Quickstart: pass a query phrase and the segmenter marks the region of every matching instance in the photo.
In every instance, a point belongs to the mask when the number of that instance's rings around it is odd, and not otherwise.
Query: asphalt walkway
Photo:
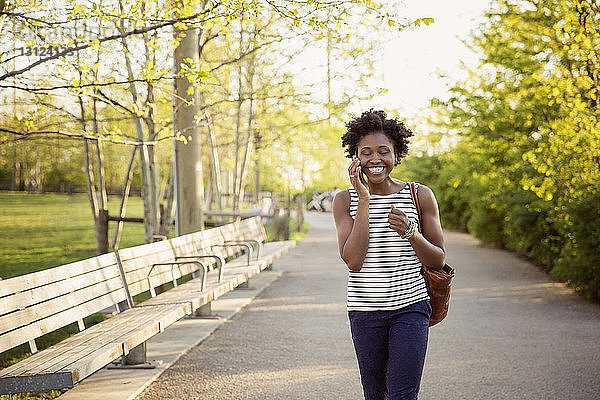
[[[446,232],[448,262],[457,268],[450,314],[446,320],[431,330],[420,399],[523,399],[590,400],[600,398],[600,307],[583,300],[562,285],[551,282],[545,274],[529,263],[506,251],[482,247],[468,234]],[[162,373],[137,399],[222,399],[362,399],[361,389],[345,311],[346,268],[338,257],[334,225],[331,214],[308,213],[307,219],[311,229],[305,240],[276,262],[274,268],[282,275],[260,293],[251,303]]]

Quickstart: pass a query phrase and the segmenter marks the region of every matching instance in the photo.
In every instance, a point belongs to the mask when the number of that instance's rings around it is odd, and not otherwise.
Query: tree
[[[600,243],[600,232],[584,228],[591,224],[595,226],[600,220],[588,213],[588,220],[582,220],[581,209],[589,210],[589,202],[600,200],[600,148],[598,96],[600,33],[600,8],[594,1],[532,0],[528,1],[497,1],[487,15],[487,23],[473,36],[472,45],[484,55],[482,65],[471,73],[469,79],[452,86],[453,97],[447,102],[434,102],[440,111],[439,124],[446,132],[460,135],[459,143],[450,153],[441,156],[443,165],[437,183],[442,212],[454,227],[465,227],[486,242],[495,242],[531,256],[551,269],[554,277],[571,282],[576,289],[594,297],[600,297],[599,260],[592,250]]]
[[[0,32],[24,44],[18,49],[2,48],[0,71],[0,90],[16,89],[32,108],[42,93],[58,119],[45,129],[39,129],[39,116],[32,113],[15,129],[1,128],[2,140],[13,143],[16,138],[52,137],[80,139],[82,143],[92,211],[96,220],[106,212],[104,149],[107,143],[127,145],[134,149],[121,168],[128,171],[122,176],[126,193],[135,174],[132,169],[138,164],[143,189],[145,240],[167,233],[170,226],[174,181],[164,178],[171,176],[168,151],[163,157],[158,147],[176,137],[178,152],[190,148],[197,154],[201,141],[209,144],[203,153],[210,161],[213,184],[208,186],[217,196],[220,191],[218,176],[228,168],[233,172],[232,187],[235,209],[240,207],[252,159],[259,161],[252,149],[268,136],[284,143],[278,149],[290,149],[286,144],[294,142],[283,131],[297,132],[299,126],[316,128],[323,117],[302,109],[325,103],[311,94],[312,87],[297,88],[289,69],[276,70],[291,61],[300,45],[283,48],[294,40],[309,42],[316,36],[332,38],[330,44],[348,37],[352,21],[367,20],[369,24],[399,27],[406,25],[372,1],[307,2],[301,1],[266,2],[209,1],[204,3],[131,0],[115,2],[65,2],[65,8],[56,10],[54,4],[11,1],[1,11]],[[191,219],[198,217],[184,232],[201,227],[203,182],[198,155],[184,159],[194,159],[194,168],[180,166],[179,171],[193,172],[189,182],[176,184],[179,190],[191,187],[196,195],[187,212]],[[264,125],[278,115],[271,109],[291,106],[282,119],[288,126],[272,125],[281,132],[266,133],[272,127]],[[228,55],[225,59],[209,61],[204,56],[211,43],[219,43]],[[344,49],[341,53],[345,60],[355,60],[361,49]],[[288,157],[296,170],[307,163],[306,157]],[[241,45],[234,46],[231,37],[239,20]],[[234,157],[226,158],[233,137],[238,139]],[[209,134],[202,138],[197,130],[200,123],[205,123]],[[159,204],[165,196],[168,202],[161,219]],[[282,62],[269,61],[272,54],[283,55]],[[123,216],[127,197],[121,200],[119,216]],[[331,118],[332,96],[328,96],[327,107]],[[216,93],[206,90],[207,85],[217,85]],[[173,48],[186,51],[173,58]],[[119,231],[118,227],[112,245],[117,247]],[[177,92],[171,90],[173,81],[177,82]],[[28,58],[27,53],[36,53],[40,57]],[[231,129],[231,121],[236,121],[235,133]],[[192,49],[198,43],[197,56]],[[200,43],[194,38],[200,32]],[[186,141],[194,146],[184,147]]]

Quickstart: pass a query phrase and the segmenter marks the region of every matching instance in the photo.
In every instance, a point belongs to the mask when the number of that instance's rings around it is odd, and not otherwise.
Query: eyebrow
[[[384,145],[378,146],[379,149],[385,148],[386,149],[390,149],[390,146]],[[369,146],[363,146],[358,148],[361,150],[366,149],[371,149],[371,147]]]

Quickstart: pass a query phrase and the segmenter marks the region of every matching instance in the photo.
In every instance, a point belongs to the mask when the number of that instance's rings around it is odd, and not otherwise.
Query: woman
[[[407,153],[408,138],[413,134],[402,122],[387,118],[385,112],[369,110],[347,124],[347,131],[342,138],[342,145],[353,160],[348,169],[352,187],[338,193],[334,199],[333,210],[340,254],[349,269],[347,306],[352,336],[359,366],[365,400],[394,399],[417,399],[427,346],[431,308],[424,279],[420,273],[422,264],[434,269],[443,268],[445,261],[445,251],[437,204],[432,191],[424,185],[419,185],[417,193],[422,209],[422,234],[418,228],[418,214],[412,201],[408,183],[390,177],[393,169]]]

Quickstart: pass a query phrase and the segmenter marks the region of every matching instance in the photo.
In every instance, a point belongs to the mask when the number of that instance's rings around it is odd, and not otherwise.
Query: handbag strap
[[[417,194],[417,184],[413,182],[408,182],[409,187],[411,195],[411,199],[413,203],[415,206],[418,216],[418,230],[422,233],[421,227],[422,225],[422,214],[420,205],[420,201]]]

